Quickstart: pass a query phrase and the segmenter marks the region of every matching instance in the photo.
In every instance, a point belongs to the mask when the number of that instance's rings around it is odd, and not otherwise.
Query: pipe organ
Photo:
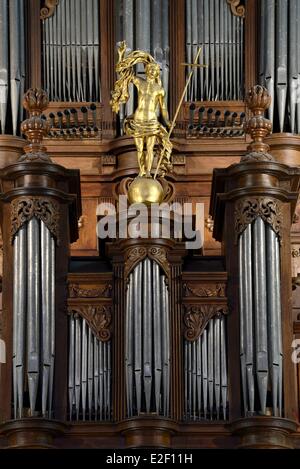
[[[75,311],[75,314],[70,314],[69,319],[69,377],[68,382],[69,420],[96,420],[94,421],[110,420],[111,416],[111,345],[110,341],[106,342],[101,341],[94,333],[86,320]]]
[[[101,101],[101,87],[99,73],[99,45],[100,41],[99,30],[99,0],[60,0],[53,15],[46,17],[43,21],[43,85],[49,96],[50,101],[61,101],[84,102]]]
[[[116,43],[125,40],[129,50],[138,49],[148,51],[155,59],[160,66],[161,70],[161,80],[166,93],[166,100],[167,100],[169,84],[169,17],[168,13],[169,5],[169,0],[116,0],[115,4],[116,18]],[[122,133],[122,123],[124,118],[128,115],[132,114],[134,107],[133,97],[124,105],[120,114],[120,130]],[[137,64],[137,72],[143,76],[143,68],[141,64]]]
[[[298,87],[298,0],[49,0],[0,0],[0,220],[1,224],[0,263],[2,305],[0,312],[0,448],[83,448],[300,448],[299,427],[300,403],[299,364],[294,363],[300,331],[300,242],[300,208],[297,202],[300,185],[300,153]],[[127,205],[128,190],[139,172],[134,138],[122,134],[122,122],[137,108],[135,94],[114,116],[110,102],[116,79],[116,48],[124,39],[129,50],[141,49],[152,54],[160,67],[170,120],[176,116],[176,124],[170,136],[172,170],[155,182],[162,187],[163,206],[158,216],[151,204],[138,208]],[[99,228],[104,219],[115,224],[102,240]],[[201,233],[201,247],[189,238],[195,226]],[[144,69],[140,62],[132,71],[143,79]],[[191,66],[200,46],[202,50],[197,66]],[[151,120],[147,137],[155,131]],[[187,79],[193,70],[190,85],[185,89]],[[23,120],[22,100],[28,117]]]
[[[185,340],[184,349],[185,408],[185,418],[188,420],[199,420],[204,419],[217,420],[222,419],[226,420],[228,400],[227,396],[228,390],[227,364],[226,351],[226,322],[224,316],[212,318],[198,339],[193,341]]]
[[[14,418],[22,418],[24,414],[23,404],[24,396],[28,396],[29,401],[30,415],[35,416],[38,402],[42,416],[52,417],[52,407],[53,385],[55,354],[55,241],[48,228],[43,221],[34,217],[29,220],[27,225],[23,225],[15,235],[14,244],[14,283],[15,287],[13,302],[13,327],[14,331],[13,344],[13,384],[14,406]]]
[[[244,232],[240,235],[239,242],[240,309],[240,343],[241,371],[243,390],[244,410],[245,414],[254,415],[255,411],[266,415],[267,407],[272,409],[272,415],[282,416],[282,366],[283,354],[282,345],[280,289],[280,246],[278,236],[270,225],[259,216],[252,224],[247,226]]]
[[[186,12],[186,60],[188,65],[192,63],[199,47],[202,47],[199,64],[207,64],[205,68],[196,68],[186,96],[186,101],[215,101],[242,100],[244,95],[244,20],[243,9],[239,15],[233,14],[226,0],[186,0],[185,4]],[[187,65],[187,74],[190,74],[191,67]]]
[[[298,26],[300,19],[300,6],[298,0],[262,0],[261,5],[260,38],[260,64],[259,69],[260,81],[262,85],[266,86],[272,98],[272,102],[268,111],[268,116],[273,124],[273,131],[299,133],[300,125],[299,89],[300,79],[300,60],[299,51],[297,45],[300,39]]]
[[[169,413],[170,372],[169,295],[165,276],[160,271],[159,264],[147,258],[136,266],[129,278],[126,296],[126,332],[125,336],[126,344],[125,358],[127,403],[127,413],[129,417],[143,413],[154,413],[168,417]]]
[[[25,87],[25,74],[26,70],[25,57],[25,12],[23,0],[11,0],[13,1],[2,0],[0,7],[0,117],[1,133],[4,134],[9,128],[14,136],[19,134],[19,127],[20,123],[23,119],[23,112],[22,99]]]

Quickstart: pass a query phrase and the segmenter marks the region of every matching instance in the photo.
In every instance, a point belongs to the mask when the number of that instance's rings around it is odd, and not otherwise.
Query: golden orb
[[[130,204],[142,203],[148,205],[155,203],[162,203],[164,196],[164,191],[162,186],[157,180],[150,177],[143,177],[137,176],[130,185],[128,191],[128,199]]]

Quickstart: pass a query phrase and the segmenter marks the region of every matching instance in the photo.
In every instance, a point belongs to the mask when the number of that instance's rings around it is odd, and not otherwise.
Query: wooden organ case
[[[8,68],[5,108],[1,104],[0,166],[3,253],[1,339],[7,353],[0,363],[0,447],[81,448],[171,447],[176,448],[299,448],[300,365],[292,362],[293,340],[300,336],[299,257],[299,208],[297,204],[300,175],[300,138],[282,99],[281,84],[274,65],[284,54],[273,49],[274,87],[267,77],[273,76],[260,51],[274,34],[271,19],[265,20],[266,1],[198,0],[28,0],[27,5],[0,11],[3,18],[15,17],[21,26],[18,41],[11,41],[6,53],[10,57],[25,57]],[[185,237],[111,238],[103,240],[97,237],[97,223],[108,213],[115,212],[119,225],[124,222],[119,196],[124,196],[138,170],[133,139],[123,134],[122,121],[132,110],[134,100],[124,107],[116,119],[109,103],[114,84],[116,43],[125,38],[130,49],[140,48],[151,52],[160,65],[170,116],[174,116],[196,50],[203,44],[201,63],[209,68],[197,69],[179,113],[173,135],[172,171],[164,183],[167,204],[191,203],[194,211],[198,203],[202,204],[202,249],[187,249]],[[293,119],[298,113],[292,91],[286,91],[286,101],[295,106]],[[24,105],[27,115],[20,109],[25,89]]]

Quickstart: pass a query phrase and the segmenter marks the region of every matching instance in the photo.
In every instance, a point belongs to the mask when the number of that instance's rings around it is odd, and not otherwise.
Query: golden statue
[[[151,178],[151,172],[153,165],[155,143],[157,147],[156,153],[159,166],[155,175],[164,176],[167,171],[171,168],[170,159],[172,150],[172,146],[168,132],[164,126],[158,121],[158,113],[160,113],[167,127],[171,128],[172,125],[170,121],[165,101],[165,91],[162,86],[160,78],[160,70],[159,66],[151,55],[146,52],[137,50],[130,53],[125,57],[126,49],[126,43],[124,41],[120,43],[118,50],[119,59],[116,65],[116,70],[118,76],[112,96],[111,104],[114,112],[119,113],[120,103],[126,103],[129,97],[129,84],[133,82],[138,92],[138,103],[134,114],[127,117],[124,122],[124,132],[128,135],[133,137],[136,145],[139,168],[139,176],[132,184],[136,181],[136,185],[143,186],[144,191],[148,188],[155,192],[154,186],[160,193],[162,189],[159,183]],[[145,72],[146,78],[139,78],[134,74],[133,67],[138,63],[143,63],[145,66]],[[150,178],[152,182],[145,180]],[[142,201],[140,197],[138,201]]]
[[[157,112],[160,111],[167,127],[171,127],[167,108],[165,102],[165,92],[162,86],[160,78],[160,70],[159,66],[151,55],[146,52],[137,50],[130,53],[125,57],[126,47],[125,41],[122,41],[118,49],[119,59],[115,69],[119,76],[115,85],[115,89],[112,94],[111,104],[114,111],[119,113],[119,105],[128,101],[129,95],[129,85],[131,82],[136,86],[138,93],[138,105],[133,115],[127,117],[124,122],[124,130],[127,135],[133,136],[137,149],[138,162],[140,170],[139,176],[151,177],[151,172],[154,156],[154,149],[155,143],[158,143],[158,157],[164,152],[164,157],[159,170],[159,175],[163,176],[170,167],[170,159],[172,147],[168,133],[166,129],[158,120]],[[134,75],[133,66],[138,63],[144,63],[146,79],[140,78]],[[146,152],[144,152],[144,145],[146,145]]]
[[[133,51],[126,55],[126,44],[123,40],[118,47],[118,61],[116,65],[116,71],[118,75],[110,103],[114,112],[119,113],[120,103],[126,103],[129,98],[129,84],[133,83],[136,87],[138,92],[138,104],[134,114],[127,117],[124,122],[124,130],[126,134],[133,137],[136,145],[139,168],[139,176],[129,185],[128,198],[130,203],[142,202],[148,204],[161,202],[164,195],[163,188],[157,180],[156,176],[164,177],[167,171],[171,169],[171,159],[172,146],[170,136],[173,129],[188,86],[192,76],[194,67],[207,67],[197,63],[201,51],[200,47],[192,64],[184,64],[192,67],[175,113],[174,120],[170,122],[165,100],[165,92],[161,83],[159,66],[150,54],[139,50]],[[134,73],[133,66],[142,62],[145,66],[145,79],[137,77]],[[151,174],[154,157],[154,149],[157,143],[157,164],[153,180]],[[159,111],[169,131],[159,122],[158,117]]]

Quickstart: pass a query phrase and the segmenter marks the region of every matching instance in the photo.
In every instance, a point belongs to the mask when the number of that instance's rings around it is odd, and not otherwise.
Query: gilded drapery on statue
[[[121,104],[126,103],[129,98],[129,84],[133,83],[137,89],[138,93],[138,102],[137,107],[134,113],[126,118],[124,122],[124,132],[128,135],[133,137],[136,144],[139,167],[139,177],[143,177],[150,178],[153,167],[154,153],[155,144],[157,144],[156,154],[158,163],[160,160],[158,175],[162,177],[171,169],[170,159],[172,150],[172,146],[168,132],[164,126],[158,121],[158,112],[160,113],[167,127],[171,128],[168,112],[165,101],[165,92],[162,86],[160,78],[160,67],[149,53],[139,50],[133,51],[126,55],[126,41],[120,43],[118,50],[118,61],[116,66],[116,70],[118,77],[112,95],[111,103],[113,111],[118,113]],[[138,63],[144,63],[146,79],[137,77],[134,73],[133,67]]]

